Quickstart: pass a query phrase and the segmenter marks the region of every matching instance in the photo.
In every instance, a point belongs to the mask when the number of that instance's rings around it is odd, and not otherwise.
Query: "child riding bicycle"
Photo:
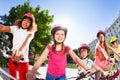
[[[30,13],[26,13],[26,15],[25,13],[21,20],[16,20],[14,25],[12,26],[8,26],[0,24],[0,32],[5,32],[12,33],[13,35],[13,39],[12,44],[13,42],[12,52],[12,56],[9,61],[9,65],[8,63],[9,69],[10,75],[11,75],[16,78],[16,74],[17,70],[19,74],[19,79],[22,80],[27,80],[26,77],[26,73],[28,72],[29,68],[29,58],[28,60],[29,45],[31,41],[34,37],[34,33],[35,33],[37,29],[37,25],[35,23],[35,19],[34,15]],[[14,79],[9,79],[12,80]],[[22,59],[24,60],[21,60]]]
[[[108,74],[108,72],[106,72],[96,65],[94,64],[93,60],[89,59],[88,56],[90,53],[90,48],[88,44],[85,43],[81,44],[82,45],[78,48],[78,52],[80,56],[81,61],[88,67],[90,67],[88,68],[92,70],[89,72],[94,74],[93,75],[86,77],[88,78],[84,78],[81,80],[91,80],[95,79],[96,80],[95,77],[94,73],[95,74],[98,70],[99,71],[105,76],[109,75]],[[82,67],[78,66],[79,75],[79,77],[81,73],[87,74],[85,73],[87,73]]]
[[[110,42],[112,45],[112,46],[115,50],[115,51],[119,53],[119,54],[114,54],[114,58],[117,60],[117,64],[118,68],[116,73],[111,77],[111,80],[116,77],[118,76],[119,74],[120,76],[120,45],[117,40],[118,40],[116,36],[112,36],[114,37],[111,37]],[[120,77],[119,75],[119,79],[120,79]]]
[[[93,66],[93,61],[92,60],[88,58],[88,56],[90,53],[90,47],[85,43],[84,43],[78,48],[78,52],[80,56],[81,61],[87,66],[90,68],[94,67]],[[83,73],[81,72],[85,72],[84,69],[82,69],[79,65],[78,67],[78,74]],[[88,78],[84,78],[81,80],[89,80],[90,79],[91,80],[91,77],[86,77]]]
[[[101,69],[106,70],[107,68],[113,66],[111,65],[115,63],[115,62],[114,58],[111,58],[110,55],[109,50],[113,51],[115,54],[118,54],[115,50],[106,43],[105,38],[105,32],[101,30],[100,29],[97,33],[97,35],[96,35],[98,39],[98,43],[96,44],[95,51],[95,59],[94,63],[101,68]],[[96,74],[97,78],[96,76],[97,79],[95,80],[99,80],[100,76],[100,73],[98,73]]]
[[[90,69],[88,68],[83,64],[79,58],[73,51],[70,47],[64,44],[65,38],[66,40],[67,33],[67,29],[61,26],[57,25],[58,26],[53,27],[51,31],[51,32],[53,39],[53,44],[48,44],[42,53],[38,60],[34,65],[31,70],[27,73],[27,79],[30,80],[35,80],[35,75],[38,69],[41,65],[46,59],[49,54],[48,60],[48,64],[46,76],[46,80],[66,80],[66,69],[67,59],[67,55],[70,55],[71,57],[75,62],[76,63],[80,66],[81,66],[86,70]]]

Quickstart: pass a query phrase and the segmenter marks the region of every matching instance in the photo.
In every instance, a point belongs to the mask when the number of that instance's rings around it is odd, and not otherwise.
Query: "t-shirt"
[[[61,76],[66,74],[66,68],[67,60],[67,56],[66,56],[69,52],[70,51],[70,47],[66,46],[67,51],[66,52],[65,54],[61,53],[64,51],[62,50],[56,51],[56,53],[53,52],[51,46],[49,45],[45,46],[49,49],[49,53],[48,66],[47,72],[50,74],[54,75],[55,76]]]
[[[32,35],[28,40],[27,44],[26,45],[22,51],[22,52],[24,56],[24,60],[20,60],[20,62],[28,62],[29,61],[28,56],[29,49],[29,45],[34,36],[34,31],[29,31],[26,29],[19,28],[16,26],[10,26],[11,32],[13,35],[13,43],[12,41],[13,45],[12,50],[15,49],[16,49],[16,50],[20,48],[26,39],[28,35],[28,34],[32,34]]]
[[[91,59],[86,59],[88,60],[81,60],[88,68],[92,68],[93,62]]]
[[[82,63],[84,63],[88,68],[92,68],[93,64],[93,61],[90,59],[81,59]],[[84,72],[86,70],[82,69],[79,71],[78,69],[78,73]],[[78,67],[79,67],[79,66],[78,65]]]
[[[89,68],[91,69],[93,65],[93,61],[90,59],[82,59],[81,61]],[[86,71],[84,69],[80,69],[82,70],[78,71],[79,75],[80,73]],[[87,77],[87,80],[91,80],[92,78],[91,77]]]
[[[114,48],[117,53],[120,53],[120,46],[119,44],[117,48]],[[114,58],[117,59],[119,59],[119,57],[115,54],[114,53]]]

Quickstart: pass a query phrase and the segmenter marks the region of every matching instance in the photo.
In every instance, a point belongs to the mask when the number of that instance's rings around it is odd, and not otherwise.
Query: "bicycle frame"
[[[109,80],[112,80],[116,78],[120,75],[120,60],[116,60],[116,62],[118,65],[118,67],[115,73],[109,77]]]
[[[0,67],[0,72],[1,72],[8,77],[14,80],[19,80],[9,74],[1,68]]]

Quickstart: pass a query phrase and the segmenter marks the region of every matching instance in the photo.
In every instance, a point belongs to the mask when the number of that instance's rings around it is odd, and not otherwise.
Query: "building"
[[[120,14],[119,17],[114,21],[110,27],[105,29],[105,31],[106,37],[105,35],[106,41],[110,41],[109,40],[112,36],[116,36],[118,39],[119,44],[120,42]],[[91,50],[94,54],[95,50],[95,46],[97,42],[97,38],[95,39],[89,43],[89,45],[91,49]]]

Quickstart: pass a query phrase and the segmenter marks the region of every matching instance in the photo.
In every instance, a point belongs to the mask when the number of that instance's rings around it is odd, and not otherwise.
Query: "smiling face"
[[[24,20],[23,18],[22,24],[21,24],[23,29],[26,29],[30,27],[31,23],[30,19],[29,18],[25,18]]]
[[[59,43],[60,43],[64,42],[65,38],[65,32],[63,30],[59,30],[55,32],[54,37],[55,41]]]
[[[79,52],[80,56],[84,59],[88,56],[88,50],[83,48],[83,50],[82,48]]]

